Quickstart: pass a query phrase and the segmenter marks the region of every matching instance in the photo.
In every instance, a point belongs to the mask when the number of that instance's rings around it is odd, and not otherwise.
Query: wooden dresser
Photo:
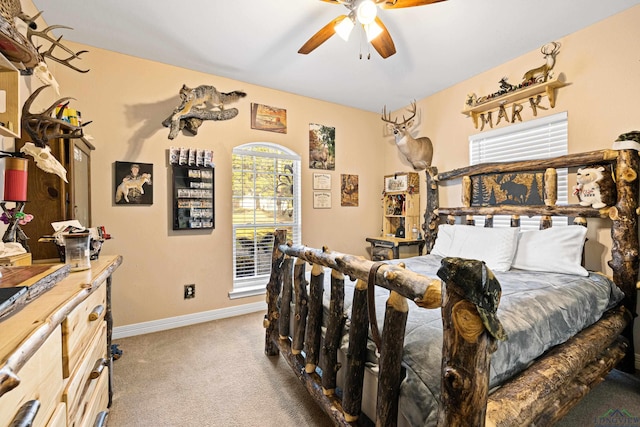
[[[110,302],[111,276],[122,262],[122,256],[105,256],[91,262],[91,270],[72,272],[46,291],[9,316],[0,320],[0,427],[15,425],[51,426],[60,427],[98,426],[106,424],[106,417],[112,396],[111,379],[112,360],[110,351],[112,323]],[[25,421],[29,416],[33,417],[32,423]]]

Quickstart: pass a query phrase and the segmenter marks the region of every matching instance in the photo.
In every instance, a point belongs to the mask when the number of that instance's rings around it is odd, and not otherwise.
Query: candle
[[[24,158],[10,157],[5,157],[4,184],[4,201],[27,201],[27,172],[28,160]]]

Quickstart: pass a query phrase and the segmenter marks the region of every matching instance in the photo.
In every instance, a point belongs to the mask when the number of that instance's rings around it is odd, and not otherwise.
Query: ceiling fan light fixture
[[[348,41],[351,32],[352,32],[354,25],[353,21],[347,16],[346,18],[342,20],[334,26],[335,31],[344,41]]]
[[[380,35],[383,31],[383,29],[374,21],[369,24],[365,25],[364,26],[365,31],[368,43],[369,42],[370,42]]]
[[[364,0],[360,2],[357,8],[357,18],[360,23],[364,25],[368,25],[372,23],[375,19],[377,14],[377,7],[375,3],[371,0]]]

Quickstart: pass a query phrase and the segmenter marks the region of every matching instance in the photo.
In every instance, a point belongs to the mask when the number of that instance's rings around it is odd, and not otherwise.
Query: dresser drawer
[[[65,378],[69,377],[76,367],[82,357],[85,350],[90,346],[90,342],[95,335],[96,331],[105,323],[104,318],[106,311],[106,286],[101,286],[84,301],[76,307],[62,323],[62,328],[63,374]]]
[[[63,401],[67,403],[68,413],[67,423],[69,427],[80,424],[77,422],[84,417],[87,403],[91,398],[103,377],[108,377],[107,357],[106,340],[106,322],[102,322],[101,326],[96,332],[91,342],[87,344],[88,350],[84,356],[80,361],[77,367],[72,373],[63,392]]]
[[[108,376],[105,372],[99,379],[93,394],[83,405],[80,412],[84,415],[80,424],[70,424],[69,427],[99,426],[104,424],[96,423],[98,419],[105,420],[105,417],[99,416],[103,412],[108,412],[109,393],[108,392]]]
[[[0,426],[4,427],[11,424],[21,407],[26,403],[32,400],[39,400],[40,406],[34,419],[33,427],[46,426],[60,400],[63,387],[63,380],[60,360],[62,352],[61,347],[61,331],[59,325],[39,349],[25,364],[21,370],[16,373],[21,382],[17,387],[3,395],[0,401]]]
[[[64,402],[60,402],[56,408],[47,425],[47,427],[67,427],[67,416],[66,405]]]

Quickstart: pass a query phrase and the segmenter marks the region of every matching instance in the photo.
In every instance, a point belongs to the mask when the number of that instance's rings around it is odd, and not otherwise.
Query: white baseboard
[[[258,302],[256,303],[246,304],[227,308],[196,313],[134,324],[117,327],[113,327],[113,339],[123,338],[133,336],[151,333],[171,329],[215,320],[262,311],[266,313],[267,307],[266,302]]]

